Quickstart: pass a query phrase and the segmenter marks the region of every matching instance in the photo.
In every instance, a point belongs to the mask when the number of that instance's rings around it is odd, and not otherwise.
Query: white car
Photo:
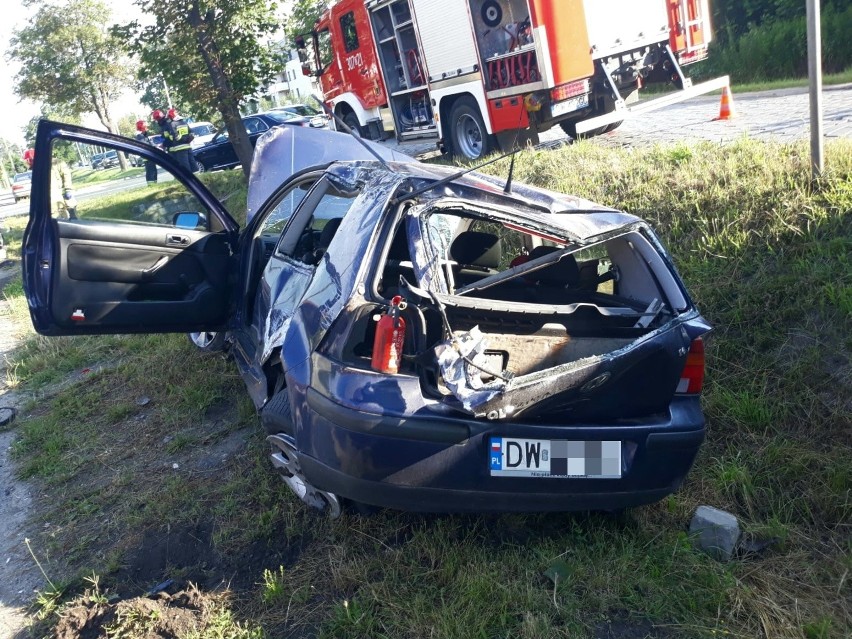
[[[189,126],[194,138],[191,142],[192,149],[196,149],[204,146],[212,140],[217,131],[216,127],[211,122],[192,122]]]
[[[293,104],[276,107],[270,110],[274,111],[285,112],[304,117],[309,118],[311,127],[318,128],[327,127],[329,118],[324,114],[318,110],[310,106],[302,104]]]

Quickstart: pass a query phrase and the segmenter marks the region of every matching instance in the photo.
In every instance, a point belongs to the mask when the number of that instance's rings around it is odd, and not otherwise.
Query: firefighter
[[[52,159],[51,174],[51,198],[53,205],[53,217],[60,218],[77,219],[76,211],[77,203],[72,190],[72,179],[71,172],[67,164],[60,158],[54,155]]]
[[[136,123],[137,135],[136,133],[135,139],[141,142],[149,144],[153,146],[146,122],[140,119]],[[153,161],[145,159],[145,171],[146,181],[149,185],[157,183],[157,166]]]
[[[194,137],[191,132],[187,122],[178,116],[174,109],[170,108],[165,115],[158,109],[153,112],[152,116],[159,125],[164,139],[163,146],[175,159],[180,165],[190,172],[194,172],[195,164],[190,143]]]

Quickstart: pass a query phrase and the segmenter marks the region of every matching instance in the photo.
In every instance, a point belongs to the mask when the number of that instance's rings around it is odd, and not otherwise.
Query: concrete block
[[[710,506],[698,506],[690,524],[689,533],[698,548],[715,559],[722,561],[731,560],[741,533],[737,518],[730,513]]]

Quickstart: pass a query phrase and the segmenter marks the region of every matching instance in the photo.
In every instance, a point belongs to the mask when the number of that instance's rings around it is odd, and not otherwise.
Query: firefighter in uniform
[[[137,134],[134,139],[147,144],[153,145],[150,136],[146,122],[140,119],[136,123]],[[155,163],[146,159],[144,163],[145,167],[146,182],[150,185],[157,182],[157,167]]]
[[[72,181],[71,172],[67,164],[59,157],[53,155],[51,170],[51,196],[53,212],[53,217],[61,219],[77,219],[77,203],[72,190]]]
[[[163,146],[175,159],[182,166],[189,172],[195,172],[195,163],[192,155],[190,142],[194,139],[187,122],[178,116],[174,109],[169,109],[165,116],[160,110],[155,110],[151,115],[159,125],[164,139]]]

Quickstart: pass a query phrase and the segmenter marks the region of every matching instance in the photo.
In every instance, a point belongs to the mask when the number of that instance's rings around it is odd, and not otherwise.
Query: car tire
[[[195,162],[196,169],[195,173],[204,173],[209,172],[208,166],[207,168],[204,163],[196,159]]]
[[[268,434],[273,435],[283,432],[288,435],[293,436],[294,431],[291,406],[288,388],[284,388],[273,396],[261,410],[261,423]]]
[[[187,334],[190,341],[195,347],[204,352],[211,353],[225,351],[225,340],[226,334],[223,332],[216,332],[208,331],[206,332],[195,332]]]
[[[450,112],[449,125],[450,151],[454,157],[469,160],[477,160],[488,154],[493,148],[492,137],[488,133],[476,102],[472,97],[462,97],[455,102]]]
[[[357,116],[353,112],[349,112],[343,117],[343,121],[352,131],[358,137],[364,137],[362,129],[358,121]]]

